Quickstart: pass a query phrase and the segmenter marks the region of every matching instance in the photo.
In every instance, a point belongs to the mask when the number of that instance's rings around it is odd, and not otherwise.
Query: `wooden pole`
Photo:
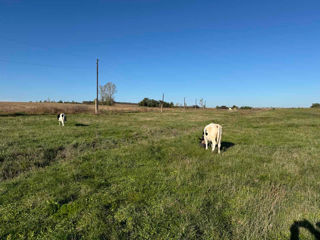
[[[95,114],[98,114],[98,64],[99,60],[98,58],[96,62],[97,68],[96,66],[97,70],[97,74],[96,77],[97,75],[96,84],[96,94],[95,109]]]
[[[186,110],[186,106],[185,97],[184,98],[184,110]]]

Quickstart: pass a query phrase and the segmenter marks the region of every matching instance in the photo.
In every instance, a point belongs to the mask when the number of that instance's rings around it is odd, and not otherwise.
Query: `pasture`
[[[229,112],[222,110],[200,110],[153,112],[118,113],[94,115],[87,113],[69,114],[66,127],[59,127],[55,114],[40,115],[0,116],[0,239],[291,239],[313,239],[320,235],[317,223],[320,219],[320,111],[316,109],[272,109],[266,110],[246,110]],[[223,126],[222,151],[220,155],[206,151],[198,145],[204,126],[211,122],[219,123]]]

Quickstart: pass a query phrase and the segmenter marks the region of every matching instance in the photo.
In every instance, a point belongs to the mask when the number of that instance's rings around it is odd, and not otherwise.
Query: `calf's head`
[[[199,138],[199,143],[200,147],[205,147],[205,145],[204,136],[203,133],[201,138]]]

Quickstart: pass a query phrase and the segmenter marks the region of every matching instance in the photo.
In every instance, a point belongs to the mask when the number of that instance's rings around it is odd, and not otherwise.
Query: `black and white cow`
[[[67,120],[67,118],[65,114],[63,113],[61,113],[57,115],[57,118],[59,122],[59,127],[61,122],[62,126],[64,126],[64,124]]]

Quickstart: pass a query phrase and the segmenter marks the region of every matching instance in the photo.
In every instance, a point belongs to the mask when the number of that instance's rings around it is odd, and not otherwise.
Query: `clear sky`
[[[194,104],[195,99],[205,98],[208,106],[225,105],[245,105],[261,107],[308,107],[314,102],[320,102],[320,0],[269,0],[265,1],[249,0],[116,0],[67,1],[0,0],[0,101],[32,101],[48,99],[74,101],[91,100],[95,98],[96,58],[100,58],[100,83],[114,82],[117,87],[116,101],[137,102],[145,97],[160,99],[165,92],[165,100],[182,103],[185,96],[189,105]]]

